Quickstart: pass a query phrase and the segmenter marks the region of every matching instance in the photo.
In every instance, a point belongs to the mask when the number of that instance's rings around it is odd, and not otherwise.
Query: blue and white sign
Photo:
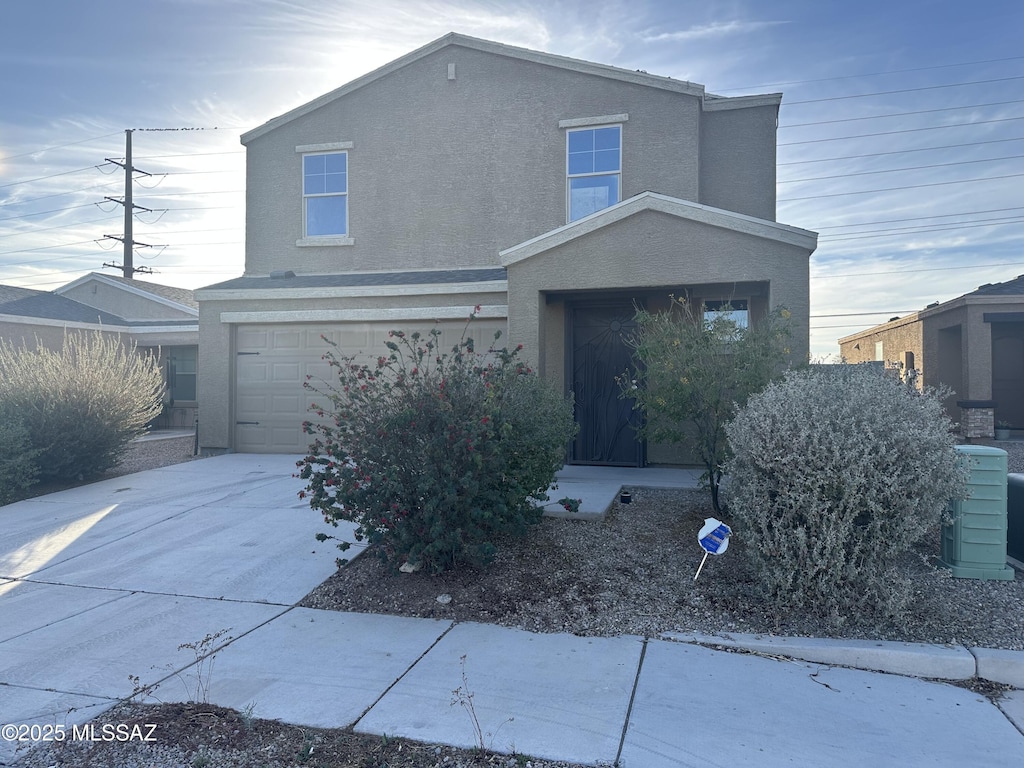
[[[722,554],[727,550],[729,541],[728,539],[732,531],[730,527],[718,520],[713,518],[707,518],[704,525],[698,533],[698,540],[702,548],[707,552],[711,554]]]
[[[699,531],[697,536],[699,544],[706,551],[693,580],[696,581],[706,561],[709,554],[719,555],[727,551],[731,530],[729,526],[714,518],[707,518]]]

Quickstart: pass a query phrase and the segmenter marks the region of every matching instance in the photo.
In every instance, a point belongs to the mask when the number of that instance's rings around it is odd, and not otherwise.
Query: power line
[[[33,235],[42,232],[64,229],[77,228],[89,224],[108,221],[113,217],[109,216],[101,219],[95,219],[50,227],[40,228],[35,228],[16,232],[6,233],[1,237],[7,239],[24,235]]]
[[[945,129],[950,128],[963,127],[1024,120],[1024,115],[1015,117],[1000,118],[962,123],[954,123],[943,125],[898,130],[846,136],[778,143],[777,147],[802,145],[835,141],[867,138]]]
[[[42,177],[7,183],[0,185],[0,188],[4,188],[24,184],[55,178],[61,176],[77,173],[88,170],[93,170],[101,167],[96,165],[78,169],[61,172]]]
[[[868,316],[883,315],[908,314],[918,310],[891,310],[889,311],[863,312],[834,314],[808,315],[812,319],[845,317]]]
[[[777,202],[789,202],[834,197],[876,193],[942,186],[965,183],[990,181],[1021,177],[1024,173],[1019,173],[988,177],[937,182],[888,188],[821,194],[810,196],[778,199]]]
[[[976,269],[1011,266],[1024,266],[1024,262],[1008,262],[1010,263],[976,264],[952,267],[938,267],[915,269],[904,269],[902,268],[878,272],[833,274],[825,275],[811,275],[810,280],[870,276],[882,276],[891,275],[895,272],[901,274],[919,273],[939,271],[949,271],[971,269]]]
[[[829,243],[885,237],[896,237],[906,235],[928,234],[932,232],[949,231],[956,231],[970,228],[1004,226],[1019,223],[1024,223],[1024,218],[1018,217],[1005,217],[989,220],[982,220],[996,223],[962,223],[946,225],[940,225],[899,228],[888,230],[869,231],[864,233],[852,233],[827,236],[822,239]]]
[[[119,135],[120,131],[112,133],[55,146],[47,147],[31,151],[13,155],[0,156],[0,160],[9,160],[41,153],[54,150],[82,144],[110,137],[110,136]]]
[[[985,107],[1024,103],[1024,99],[981,104],[938,108],[886,114],[846,118],[802,123],[780,124],[778,129],[813,126],[896,117],[902,117],[967,109],[975,109]]]
[[[230,155],[245,154],[245,150],[235,150],[231,151],[214,152],[198,153],[186,153],[161,155],[139,156],[135,159],[159,159],[185,157],[216,156],[214,155]]]
[[[901,223],[909,221],[913,221],[962,216],[981,215],[991,213],[995,213],[1020,210],[1024,210],[1024,207],[1009,207],[1005,208],[990,209],[979,211],[963,212],[947,214],[938,214],[929,216],[913,217],[846,224],[837,225],[821,226],[816,227],[817,230],[856,227],[890,223]]]
[[[777,184],[793,183],[870,175],[928,169],[957,166],[971,164],[1019,159],[1024,159],[1024,155],[1016,155],[991,158],[985,158],[943,163],[868,171],[854,172],[817,177],[777,181]]]
[[[4,256],[14,254],[25,253],[48,250],[92,243],[96,243],[96,239],[89,239],[91,240],[86,240],[69,243],[64,243],[33,248],[22,249],[0,252],[0,256]]]
[[[1024,137],[1013,137],[956,144],[911,148],[899,150],[822,158],[784,162],[775,164],[779,166],[784,166],[825,162],[830,162],[838,160],[859,159],[905,154],[916,152],[933,151],[937,150],[980,146],[990,144],[1018,141],[1024,141]]]
[[[1023,80],[1024,76],[1012,76],[1009,77],[935,85],[858,94],[788,102],[784,102],[782,106],[792,106],[815,103],[819,103],[875,96],[900,94],[944,89],[974,85]]]
[[[795,81],[788,81],[741,87],[736,88],[716,89],[717,92],[723,92],[741,90],[747,90],[770,87],[807,84],[849,79],[853,79],[932,70],[1013,61],[1024,59],[1024,55],[1009,57],[968,62],[954,63],[885,71],[879,72]]]
[[[66,192],[56,193],[37,197],[18,200],[13,200],[9,202],[0,203],[0,207],[4,207],[18,205],[22,205],[47,199],[75,194],[81,192],[106,188],[118,183],[119,182],[113,181],[78,189]]]
[[[86,203],[73,206],[70,206],[58,209],[54,209],[15,216],[2,218],[0,221],[5,221],[14,220],[49,214],[52,213],[57,213],[84,207],[91,207],[97,204],[95,203]]]

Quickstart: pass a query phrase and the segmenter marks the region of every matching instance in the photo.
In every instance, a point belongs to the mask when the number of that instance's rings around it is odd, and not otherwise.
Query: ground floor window
[[[197,361],[197,347],[193,346],[167,347],[164,352],[165,356],[166,382],[171,402],[196,401]]]

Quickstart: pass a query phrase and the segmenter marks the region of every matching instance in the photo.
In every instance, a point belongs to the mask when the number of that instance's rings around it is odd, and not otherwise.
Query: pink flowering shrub
[[[463,564],[480,565],[490,562],[502,537],[522,535],[542,517],[538,507],[564,459],[566,445],[575,432],[571,404],[520,360],[520,349],[490,349],[481,354],[466,334],[449,352],[438,349],[440,330],[426,334],[392,331],[386,354],[369,365],[331,351],[324,355],[337,377],[331,385],[305,384],[322,398],[310,410],[318,417],[303,424],[306,432],[314,436],[308,455],[298,463],[300,477],[309,481],[301,495],[333,525],[345,520],[356,524],[356,539],[376,546],[379,555],[396,567],[406,562],[437,572]],[[338,547],[344,552],[350,544],[340,540]]]

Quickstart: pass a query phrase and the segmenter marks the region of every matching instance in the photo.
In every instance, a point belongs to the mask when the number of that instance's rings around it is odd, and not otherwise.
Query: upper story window
[[[303,180],[304,234],[305,238],[328,237],[346,237],[348,233],[348,180],[347,151],[310,154],[303,155]]]
[[[621,125],[567,131],[567,176],[568,220],[571,222],[618,203],[621,195]]]

